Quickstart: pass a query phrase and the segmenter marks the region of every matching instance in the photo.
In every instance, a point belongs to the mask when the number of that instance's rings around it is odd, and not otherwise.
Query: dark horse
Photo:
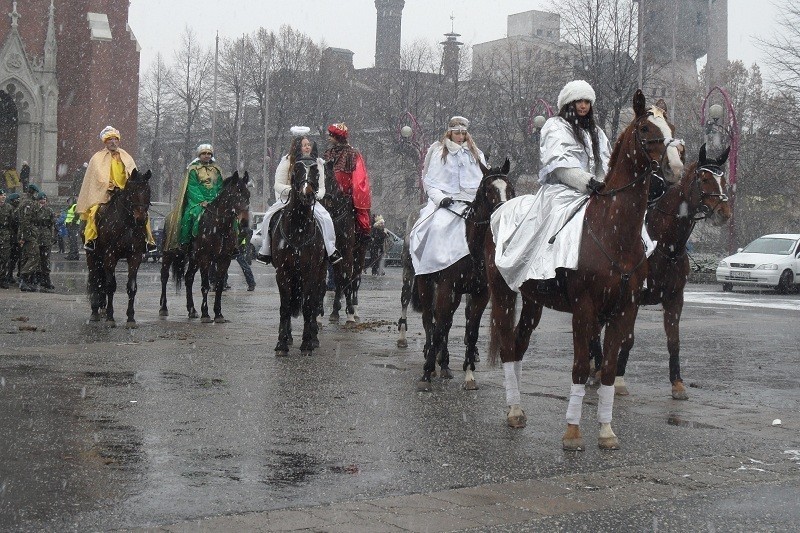
[[[120,259],[126,259],[128,270],[127,290],[128,300],[126,328],[135,328],[134,303],[137,287],[137,273],[146,249],[146,227],[151,194],[150,183],[151,171],[141,174],[135,168],[127,181],[125,188],[115,191],[108,202],[100,206],[95,215],[98,233],[95,250],[87,253],[88,281],[91,309],[91,321],[100,321],[100,309],[105,309],[106,322],[111,326],[115,325],[113,302],[113,297],[117,287],[115,273],[116,265]]]
[[[331,161],[325,165],[325,187],[326,193],[321,202],[331,215],[334,224],[336,236],[336,246],[343,258],[334,270],[335,292],[330,321],[338,322],[340,318],[341,300],[344,294],[345,302],[346,324],[355,324],[358,314],[358,292],[368,244],[356,233],[355,212],[352,196],[343,192],[335,179]]]
[[[727,149],[716,159],[707,158],[705,144],[700,151],[698,161],[690,166],[680,182],[672,186],[649,208],[645,219],[648,232],[657,245],[654,251],[648,258],[648,274],[646,288],[642,290],[639,305],[663,305],[663,320],[669,355],[669,369],[673,399],[688,400],[688,394],[681,378],[679,353],[680,349],[679,325],[684,301],[684,290],[689,272],[689,258],[685,247],[697,221],[708,220],[715,226],[726,224],[732,213],[725,192],[727,183],[722,168],[728,157]],[[634,342],[634,336],[632,332],[623,342],[619,356],[615,384],[616,395],[628,395],[624,377],[629,354]],[[598,369],[601,362],[596,359],[595,364]]]
[[[426,337],[424,348],[425,363],[422,376],[417,384],[417,391],[428,392],[432,390],[431,380],[438,357],[441,378],[449,379],[453,377],[449,367],[448,339],[454,316],[463,294],[469,295],[466,311],[465,343],[466,347],[463,369],[466,373],[464,387],[467,391],[478,389],[474,376],[475,364],[478,355],[477,342],[481,318],[489,300],[484,257],[484,244],[491,216],[495,209],[514,196],[513,188],[507,178],[510,164],[508,158],[500,169],[488,169],[482,165],[483,176],[473,201],[466,204],[465,209],[450,208],[454,215],[464,218],[466,237],[470,253],[446,268],[437,272],[415,276],[407,246],[404,247],[404,271],[403,275],[404,285],[401,295],[402,314],[400,321],[401,325],[406,319],[407,307],[410,299],[414,311],[421,311]]]
[[[224,180],[219,195],[207,205],[199,221],[198,234],[193,240],[188,254],[182,249],[165,250],[162,257],[161,276],[161,294],[159,316],[168,316],[166,289],[171,265],[176,286],[179,287],[183,277],[186,294],[186,305],[189,318],[197,318],[198,314],[195,308],[192,292],[193,283],[196,272],[200,269],[202,298],[201,311],[201,323],[222,323],[226,322],[221,310],[221,299],[226,275],[231,261],[238,253],[238,224],[248,215],[250,192],[248,187],[249,177],[247,172],[240,178],[237,171],[231,176]],[[215,294],[214,305],[214,319],[210,317],[208,310],[208,294],[213,280]],[[170,231],[165,226],[165,235]]]
[[[278,340],[275,350],[276,356],[287,356],[291,340],[291,318],[298,316],[302,308],[304,325],[300,350],[303,355],[312,355],[313,350],[319,346],[317,315],[325,291],[326,255],[322,233],[315,220],[313,212],[320,177],[316,158],[301,158],[296,161],[292,170],[291,188],[287,205],[272,217],[269,234],[271,239],[272,262],[276,270],[276,280],[280,295],[280,320]]]
[[[487,276],[492,296],[490,362],[496,362],[498,354],[504,365],[506,393],[510,409],[507,422],[516,427],[524,425],[525,416],[519,407],[519,387],[520,363],[528,347],[531,333],[539,323],[543,306],[572,314],[574,361],[572,369],[572,387],[567,415],[568,425],[561,442],[565,450],[583,450],[584,445],[579,426],[584,388],[590,373],[590,343],[599,338],[601,328],[606,327],[603,350],[602,385],[598,395],[599,446],[604,449],[617,449],[619,442],[610,425],[614,396],[612,387],[616,375],[617,357],[624,339],[632,334],[637,314],[640,290],[647,274],[643,243],[641,238],[642,224],[647,207],[650,176],[659,171],[665,159],[669,161],[669,172],[664,176],[672,182],[678,181],[683,171],[677,140],[671,139],[674,129],[658,106],[646,108],[644,95],[639,89],[633,97],[634,119],[617,141],[612,153],[603,191],[592,196],[585,210],[578,262],[575,270],[560,269],[558,279],[559,291],[539,291],[539,280],[528,280],[519,288],[523,298],[519,321],[515,324],[514,312],[517,296],[509,287],[495,265],[495,244],[490,234],[486,239]]]

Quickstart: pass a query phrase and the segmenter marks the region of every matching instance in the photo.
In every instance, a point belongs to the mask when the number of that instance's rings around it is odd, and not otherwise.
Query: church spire
[[[15,0],[12,4],[12,12],[7,15],[11,18],[11,27],[16,30],[18,26],[18,19],[20,18],[20,14],[17,10],[17,3]]]
[[[55,72],[57,49],[55,26],[55,13],[54,0],[51,0],[50,4],[47,31],[44,52],[44,67],[45,71]]]

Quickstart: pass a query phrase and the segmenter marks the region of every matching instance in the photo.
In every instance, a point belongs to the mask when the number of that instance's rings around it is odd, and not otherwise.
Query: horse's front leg
[[[677,400],[688,400],[688,393],[683,383],[680,372],[680,333],[679,329],[684,299],[683,289],[676,293],[673,298],[665,298],[663,302],[664,311],[663,318],[667,340],[667,344],[669,355],[669,363],[670,379],[672,386],[672,397]]]
[[[106,298],[106,324],[111,327],[115,327],[115,323],[113,303],[114,294],[117,288],[117,285],[115,273],[115,266],[111,264],[110,268],[106,266],[105,278],[106,278],[105,294]]]
[[[423,368],[423,375],[417,383],[417,390],[423,392],[428,392],[432,391],[432,386],[431,382],[436,370],[436,361],[437,351],[434,346],[433,341],[433,334],[435,326],[434,321],[434,297],[436,288],[432,278],[428,275],[416,276],[415,281],[419,297],[420,306],[422,310],[422,320],[425,333],[425,341],[423,352],[425,362]]]
[[[583,400],[590,371],[590,352],[589,345],[592,339],[599,337],[601,328],[597,318],[598,314],[590,297],[586,296],[574,303],[572,324],[573,330],[573,349],[574,353],[572,373],[572,383],[566,417],[567,428],[562,440],[563,449],[570,451],[583,451],[585,447],[580,428]],[[613,403],[613,387],[601,385],[598,395],[602,398],[606,397],[609,391]]]
[[[291,329],[291,302],[292,280],[285,276],[276,273],[276,278],[279,290],[280,299],[278,340],[275,349],[275,355],[279,357],[288,356],[289,352]]]
[[[312,355],[314,349],[319,346],[318,337],[318,324],[316,320],[317,301],[319,293],[316,284],[312,284],[311,280],[306,279],[303,288],[303,294],[302,311],[304,323],[302,338],[302,342],[300,347],[301,355]]]
[[[344,292],[346,318],[345,327],[352,326],[356,324],[355,310],[353,302],[355,282],[355,278],[354,278],[345,285]],[[356,274],[354,271],[354,277]]]
[[[126,328],[136,328],[137,326],[134,315],[134,310],[135,298],[137,291],[137,279],[138,269],[140,265],[141,259],[129,258],[128,261],[128,278],[126,288],[128,299]]]
[[[407,316],[407,312],[411,299],[414,281],[413,268],[404,266],[403,275],[403,280],[401,292],[401,316],[398,322],[398,327],[399,337],[396,344],[400,348],[407,348],[408,344],[406,336],[408,327]]]
[[[169,271],[171,264],[171,260],[168,252],[162,255],[162,262],[160,275],[161,285],[161,292],[159,312],[159,317],[164,317],[168,316],[167,295],[167,284],[169,280]]]
[[[474,375],[475,368],[475,364],[478,359],[478,354],[477,343],[482,315],[488,303],[489,297],[489,292],[487,287],[485,289],[467,299],[466,306],[465,342],[466,346],[463,367],[465,373],[465,381],[463,387],[467,390],[477,390],[478,388]]]
[[[201,323],[212,323],[213,321],[208,312],[208,295],[210,288],[210,265],[205,264],[200,266],[201,282],[201,293],[202,297],[201,310]],[[216,279],[215,284],[219,281]]]
[[[453,322],[453,318],[461,300],[461,294],[457,293],[451,284],[440,282],[437,289],[435,309],[435,323],[432,342],[434,353],[440,352],[440,377],[443,379],[452,379],[453,375],[449,367],[449,354],[448,343],[449,333]]]
[[[215,281],[214,315],[214,323],[226,323],[227,321],[221,311],[221,300],[224,287],[226,274],[230,265],[230,258],[225,259],[220,259],[217,265],[217,273]]]
[[[186,306],[189,318],[198,318],[198,314],[193,301],[193,284],[198,266],[196,262],[192,259],[190,259],[184,276],[184,282],[186,294]]]

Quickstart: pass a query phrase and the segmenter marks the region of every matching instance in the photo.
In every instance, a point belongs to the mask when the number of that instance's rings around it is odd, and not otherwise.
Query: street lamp
[[[731,210],[731,216],[729,220],[728,251],[733,254],[737,246],[735,212],[736,179],[738,150],[740,133],[736,116],[729,93],[723,88],[716,86],[709,91],[704,100],[701,109],[701,125],[704,129],[707,142],[714,150],[721,150],[723,134],[730,139],[730,150],[728,159],[729,167],[728,177],[729,189],[728,199]],[[709,99],[714,92],[718,92],[722,98],[725,106],[716,103],[708,107],[708,113],[706,113]],[[722,120],[727,117],[727,124]]]
[[[159,166],[159,170],[160,174],[158,182],[158,200],[163,202],[163,190],[165,178],[164,165],[164,160],[163,156],[159,156],[157,160]],[[170,204],[171,202],[171,186],[170,188]]]
[[[423,139],[423,131],[415,116],[408,111],[406,111],[401,118],[401,120],[409,119],[412,125],[405,125],[401,127],[399,133],[401,142],[410,144],[416,151],[418,155],[418,165],[417,169],[419,192],[420,190],[420,204],[424,203],[425,199],[424,189],[422,180],[423,178],[422,174],[424,167],[424,163],[426,151]]]
[[[547,119],[553,116],[553,109],[546,100],[539,98],[529,110],[528,124],[527,131],[528,135],[532,135],[540,131]],[[542,111],[547,115],[545,116],[540,113],[537,114],[537,110]]]

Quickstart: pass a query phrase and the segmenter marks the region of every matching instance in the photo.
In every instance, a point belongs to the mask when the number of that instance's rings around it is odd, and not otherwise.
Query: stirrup
[[[343,260],[343,258],[341,254],[338,250],[334,250],[334,252],[329,256],[329,260],[332,265],[333,265],[337,264]]]
[[[265,255],[258,253],[256,255],[256,262],[266,265],[270,264],[272,259],[270,255]]]
[[[85,251],[95,251],[95,246],[96,244],[95,239],[91,239],[93,240],[86,241],[83,247]]]
[[[156,253],[158,250],[157,244],[149,243],[149,241],[146,245],[146,253]]]

